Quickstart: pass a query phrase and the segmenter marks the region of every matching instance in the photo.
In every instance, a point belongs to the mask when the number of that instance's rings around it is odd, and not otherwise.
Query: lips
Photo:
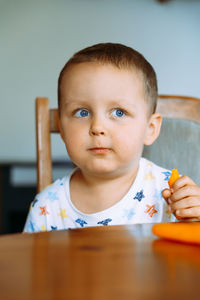
[[[94,147],[96,148],[91,148],[88,150],[95,154],[104,154],[108,153],[111,149],[102,147]]]

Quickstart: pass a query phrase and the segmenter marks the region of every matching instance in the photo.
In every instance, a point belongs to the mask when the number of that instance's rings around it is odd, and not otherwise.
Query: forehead
[[[66,69],[63,75],[60,85],[60,91],[63,96],[71,94],[83,93],[83,96],[86,92],[91,93],[104,93],[109,92],[115,94],[124,94],[124,96],[131,93],[135,94],[136,92],[142,94],[144,97],[144,90],[143,77],[140,71],[132,68],[130,69],[120,69],[117,67],[110,64],[102,64],[94,62],[86,62],[82,63],[71,65]]]

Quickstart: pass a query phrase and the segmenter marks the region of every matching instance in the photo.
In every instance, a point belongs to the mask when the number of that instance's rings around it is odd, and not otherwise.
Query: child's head
[[[79,52],[70,59],[61,72],[59,79],[58,90],[58,95],[60,118],[60,129],[62,138],[66,146],[69,155],[73,162],[83,171],[94,176],[118,176],[124,172],[136,172],[144,144],[149,145],[155,140],[159,133],[161,121],[160,115],[155,113],[157,94],[156,74],[150,64],[145,60],[141,54],[130,48],[119,44],[115,44],[107,43],[93,46]]]
[[[155,112],[156,108],[157,100],[157,83],[156,74],[153,68],[150,63],[146,60],[142,54],[131,48],[121,44],[107,43],[101,43],[86,48],[74,54],[65,65],[62,70],[59,77],[58,84],[58,106],[60,111],[62,99],[62,80],[64,75],[69,68],[74,65],[85,62],[95,62],[104,65],[112,65],[120,69],[137,71],[141,75],[143,83],[144,89],[144,98],[147,103],[149,110],[150,115]]]

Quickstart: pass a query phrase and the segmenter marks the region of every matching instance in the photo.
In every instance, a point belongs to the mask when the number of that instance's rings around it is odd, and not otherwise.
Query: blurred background
[[[36,96],[44,96],[49,98],[51,107],[57,107],[57,80],[61,69],[74,52],[93,44],[101,42],[116,42],[125,44],[134,48],[140,52],[151,62],[157,72],[159,94],[179,94],[200,97],[200,78],[199,74],[200,66],[200,0],[172,0],[166,1],[148,0],[27,0],[0,0],[0,140],[0,233],[20,232],[23,227],[30,203],[33,199],[36,192],[36,173],[35,162],[36,158],[35,133],[35,115],[34,108]],[[53,157],[55,162],[54,177],[63,176],[64,168],[56,167],[56,162],[67,164],[69,160],[66,154],[64,146],[59,137],[54,136],[52,140]]]

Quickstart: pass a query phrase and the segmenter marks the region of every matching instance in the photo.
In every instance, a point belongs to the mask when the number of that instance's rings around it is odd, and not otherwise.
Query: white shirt
[[[74,171],[74,170],[66,177],[57,180],[50,186],[37,195],[31,205],[24,229],[25,232],[32,232],[56,230],[94,226],[118,225],[123,224],[149,223],[172,222],[176,221],[176,217],[168,212],[168,206],[161,193],[163,189],[168,187],[168,180],[172,172],[163,168],[162,168],[143,158],[140,159],[138,172],[135,180],[127,193],[119,202],[107,209],[93,214],[86,214],[78,210],[73,204],[70,197],[70,178]]]

